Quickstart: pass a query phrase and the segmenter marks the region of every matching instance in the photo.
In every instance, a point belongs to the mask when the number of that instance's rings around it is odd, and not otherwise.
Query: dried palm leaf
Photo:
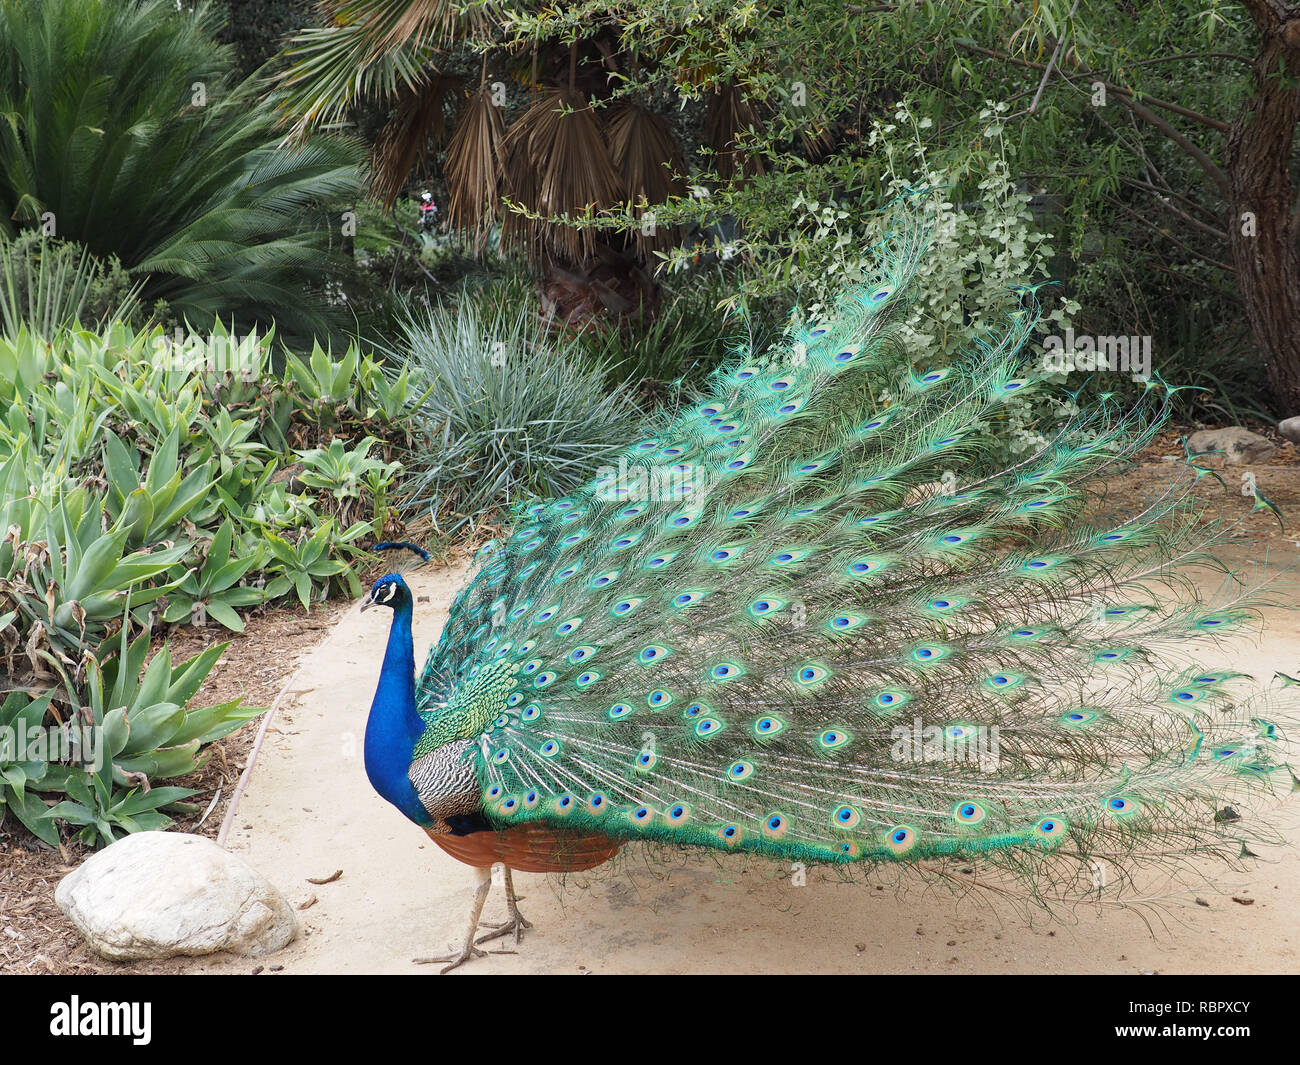
[[[738,136],[752,128],[760,131],[763,124],[739,87],[733,83],[724,83],[710,97],[704,125],[705,139],[715,151],[715,166],[720,179],[730,180],[740,174],[747,178],[766,173],[762,158],[738,148]]]
[[[607,125],[610,161],[621,177],[626,197],[638,218],[642,218],[656,206],[685,192],[686,185],[682,175],[685,170],[682,154],[667,122],[661,117],[633,104],[616,109]],[[642,259],[648,260],[654,250],[667,248],[678,242],[678,227],[644,226],[636,230],[636,243]]]
[[[506,195],[539,219],[516,214],[502,225],[502,241],[522,249],[534,258],[551,258],[577,263],[592,257],[595,242],[593,230],[545,219],[581,215],[590,208],[599,211],[613,207],[622,197],[622,184],[610,161],[608,147],[599,118],[581,94],[570,90],[548,89],[515,122],[506,135],[503,147],[503,179]]]
[[[476,4],[463,9],[451,0],[322,0],[320,7],[327,23],[336,26],[363,26],[368,53],[362,57],[362,62],[372,62],[392,49],[413,41],[436,45],[449,45],[466,37],[485,22],[485,8]]]
[[[444,103],[449,93],[461,83],[461,78],[432,72],[418,88],[403,88],[393,115],[377,135],[372,151],[372,192],[383,201],[385,208],[390,207],[400,192],[417,161],[427,151],[441,145],[446,134]]]
[[[825,125],[807,127],[800,135],[801,141],[810,160],[815,162],[828,154],[835,142],[835,137],[830,127]]]
[[[455,130],[447,147],[444,175],[448,190],[447,218],[451,227],[469,233],[476,252],[481,252],[489,230],[498,216],[504,132],[503,108],[493,102],[491,90],[485,86],[468,98],[461,110]]]

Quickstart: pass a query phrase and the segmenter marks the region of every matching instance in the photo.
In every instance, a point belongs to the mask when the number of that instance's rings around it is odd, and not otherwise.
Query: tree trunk
[[[1295,194],[1289,169],[1296,129],[1300,118],[1300,6],[1266,0],[1246,0],[1262,36],[1261,50],[1254,64],[1256,92],[1233,125],[1224,151],[1231,213],[1228,232],[1245,310],[1254,342],[1265,355],[1269,379],[1284,417],[1300,414],[1300,252],[1293,200]]]

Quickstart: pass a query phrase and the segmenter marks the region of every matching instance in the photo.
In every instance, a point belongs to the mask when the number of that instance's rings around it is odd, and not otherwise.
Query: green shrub
[[[145,302],[166,301],[179,319],[205,324],[234,315],[243,327],[273,321],[306,337],[338,317],[325,291],[344,260],[339,254],[340,212],[361,193],[363,150],[350,139],[326,135],[301,146],[283,147],[273,108],[258,81],[238,82],[231,49],[215,42],[222,14],[206,3],[179,5],[173,0],[0,0],[0,187],[0,229],[33,229],[79,243],[99,257],[115,256],[142,286]]]
[[[11,239],[0,235],[0,327],[11,337],[24,325],[37,335],[48,340],[65,327],[76,324],[95,326],[116,319],[127,319],[136,311],[138,288],[114,256],[103,262],[75,243],[49,239],[35,231],[26,231]]]
[[[79,839],[98,846],[124,831],[166,826],[188,792],[152,785],[195,771],[205,745],[260,711],[234,702],[200,710],[187,706],[225,645],[173,668],[166,646],[144,667],[155,623],[208,623],[241,632],[244,610],[289,595],[306,606],[336,590],[361,594],[351,563],[363,538],[380,535],[398,464],[378,455],[410,442],[400,419],[409,400],[409,374],[388,375],[354,347],[336,360],[317,347],[305,361],[288,355],[277,373],[268,338],[217,333],[198,339],[115,323],[95,331],[62,327],[44,341],[23,326],[0,339],[0,599],[0,672],[14,692],[0,707],[0,727],[21,717],[25,727],[91,729],[108,757],[90,771],[63,759],[40,760],[0,749],[0,816],[7,810],[45,842],[55,842],[58,822],[76,826]],[[335,433],[362,440],[355,448]],[[47,813],[49,795],[62,797]]]
[[[389,355],[392,362],[404,359],[414,387],[425,392],[412,413],[417,445],[403,457],[407,472],[403,486],[406,510],[430,513],[436,530],[447,537],[478,526],[500,510],[528,496],[559,496],[589,478],[604,457],[627,444],[640,420],[629,383],[609,387],[610,368],[571,343],[551,336],[545,323],[528,304],[465,300],[409,317],[403,325],[404,343]]]

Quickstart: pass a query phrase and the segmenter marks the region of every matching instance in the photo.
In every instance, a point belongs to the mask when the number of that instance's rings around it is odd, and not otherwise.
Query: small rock
[[[1277,427],[1280,434],[1293,443],[1300,444],[1300,416],[1295,416],[1286,419],[1280,422]]]
[[[1233,426],[1225,428],[1201,430],[1191,435],[1186,442],[1196,464],[1213,467],[1226,464],[1235,465],[1262,462],[1272,457],[1276,450],[1275,446],[1267,439],[1240,426]]]
[[[1198,896],[1195,900],[1196,905],[1209,908],[1210,904],[1206,899],[1199,897]]]
[[[172,832],[142,832],[125,837],[91,857],[59,882],[54,900],[96,953],[114,960],[206,955],[223,949],[242,955],[261,955],[281,949],[293,940],[299,931],[294,911],[278,890],[244,861],[202,836]]]

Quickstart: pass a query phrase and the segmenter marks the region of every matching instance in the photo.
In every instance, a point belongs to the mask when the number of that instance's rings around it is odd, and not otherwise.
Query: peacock
[[[526,930],[510,872],[590,870],[635,841],[852,867],[980,862],[1031,883],[1034,896],[1092,890],[1097,861],[1118,869],[1211,854],[1235,861],[1258,830],[1250,800],[1296,778],[1282,760],[1279,695],[1241,674],[1207,664],[1205,649],[1252,617],[1252,592],[1213,556],[1230,532],[1189,490],[1209,467],[1191,465],[1134,513],[1109,513],[1096,490],[1162,430],[1177,389],[1151,377],[1135,401],[1108,394],[1078,404],[1038,446],[1007,460],[998,440],[1015,405],[1053,385],[1025,351],[1042,312],[1031,288],[999,325],[972,336],[963,355],[945,365],[915,364],[898,337],[929,242],[916,212],[886,232],[872,280],[844,293],[823,320],[798,321],[764,351],[738,350],[692,404],[663,417],[566,498],[517,505],[509,532],[485,546],[418,678],[414,659],[411,591],[399,571],[377,579],[361,608],[391,607],[392,625],[364,740],[365,769],[375,790],[478,876],[466,936],[441,962],[445,972],[484,952],[475,944]],[[503,863],[509,919],[478,936],[494,864]],[[1222,591],[1204,596],[1187,574],[1219,565]]]

